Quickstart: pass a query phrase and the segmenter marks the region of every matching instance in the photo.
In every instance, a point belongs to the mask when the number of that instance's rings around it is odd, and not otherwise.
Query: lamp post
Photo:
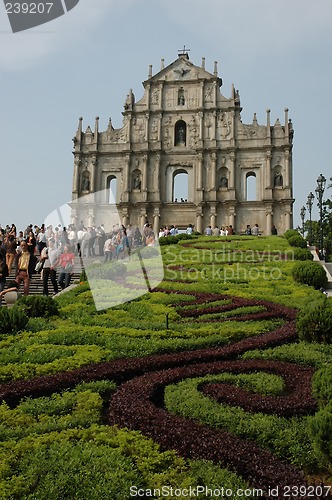
[[[309,233],[308,238],[309,246],[311,246],[312,242],[312,211],[314,196],[312,192],[310,192],[307,198],[307,200],[306,204],[309,214]]]
[[[306,209],[303,205],[300,211],[300,215],[302,222],[302,236],[304,239],[304,222],[306,211]]]
[[[320,259],[322,258],[323,254],[323,196],[325,188],[326,182],[325,178],[321,173],[317,179],[317,186],[315,191],[317,200],[318,200],[319,214],[319,241]]]

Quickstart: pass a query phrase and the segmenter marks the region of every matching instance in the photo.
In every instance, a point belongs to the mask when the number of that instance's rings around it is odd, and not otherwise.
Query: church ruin
[[[220,93],[221,81],[215,61],[213,74],[205,70],[205,58],[199,67],[190,62],[188,51],[184,48],[173,63],[166,67],[161,59],[161,69],[154,75],[150,66],[147,80],[143,82],[144,94],[138,102],[130,89],[124,104],[122,129],[114,129],[110,118],[106,131],[99,132],[99,120],[97,116],[92,130],[89,125],[83,132],[83,119],[79,118],[79,125],[74,140],[74,168],[72,198],[72,222],[76,224],[82,220],[89,226],[104,224],[107,231],[112,226],[114,217],[119,214],[121,224],[142,227],[148,219],[157,234],[160,227],[173,224],[183,228],[191,224],[201,233],[208,226],[232,225],[237,233],[244,231],[247,224],[258,224],[262,234],[269,235],[274,224],[280,234],[292,227],[292,160],[293,126],[285,108],[283,124],[278,120],[270,125],[270,110],[266,110],[266,124],[259,125],[255,113],[251,124],[243,124],[239,92],[232,86],[230,98],[226,98]],[[85,195],[88,202],[81,204],[78,200]]]

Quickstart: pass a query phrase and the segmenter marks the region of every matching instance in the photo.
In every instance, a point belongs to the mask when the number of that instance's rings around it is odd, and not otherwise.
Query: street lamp
[[[304,222],[306,211],[306,209],[303,205],[300,211],[300,215],[302,222],[302,235],[304,239]]]
[[[312,211],[314,196],[312,192],[310,192],[307,198],[307,200],[306,205],[309,212],[309,233],[308,237],[309,245],[310,247],[312,243]]]
[[[322,259],[323,253],[323,196],[325,188],[326,182],[325,178],[321,173],[317,179],[317,186],[315,191],[318,202],[319,212],[319,224],[320,242],[319,247],[320,245],[319,251],[320,249],[320,259]]]

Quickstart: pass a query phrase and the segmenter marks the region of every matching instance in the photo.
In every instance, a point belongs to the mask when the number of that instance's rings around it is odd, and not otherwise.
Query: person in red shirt
[[[69,286],[72,274],[73,274],[75,262],[75,255],[69,250],[69,246],[65,244],[63,253],[59,256],[59,269],[60,267],[58,283],[62,290],[63,289]]]

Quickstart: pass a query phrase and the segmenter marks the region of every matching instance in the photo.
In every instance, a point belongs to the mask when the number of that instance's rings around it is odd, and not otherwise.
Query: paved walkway
[[[323,266],[324,269],[327,275],[328,280],[328,284],[326,290],[327,293],[329,297],[332,297],[332,274],[331,276],[332,270],[332,263],[325,263],[325,261],[324,260],[320,260],[317,254],[316,249],[315,247],[311,246],[308,247],[313,256],[313,260]]]

